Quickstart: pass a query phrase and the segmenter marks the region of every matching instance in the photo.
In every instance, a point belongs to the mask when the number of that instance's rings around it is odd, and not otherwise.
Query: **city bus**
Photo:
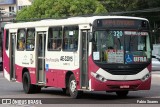
[[[4,77],[10,81],[15,82],[22,82],[24,92],[28,94],[40,92],[42,87],[50,87],[61,88],[63,92],[70,95],[73,98],[77,98],[81,96],[84,91],[96,91],[115,92],[120,97],[124,97],[128,95],[129,91],[149,90],[151,86],[151,50],[152,50],[150,29],[148,20],[144,18],[124,16],[91,16],[89,17],[74,17],[63,19],[48,19],[31,22],[25,22],[13,23],[5,25],[4,29],[3,52],[3,67]]]

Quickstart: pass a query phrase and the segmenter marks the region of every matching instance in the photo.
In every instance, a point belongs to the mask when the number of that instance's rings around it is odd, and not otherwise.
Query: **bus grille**
[[[140,72],[142,69],[138,69],[128,70],[117,70],[113,69],[115,70],[105,70],[108,72],[113,75],[134,75]]]

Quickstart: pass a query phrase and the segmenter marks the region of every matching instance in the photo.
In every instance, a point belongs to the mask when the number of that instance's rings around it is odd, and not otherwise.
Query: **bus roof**
[[[7,24],[5,25],[5,29],[10,29],[25,28],[23,27],[27,28],[40,27],[54,26],[69,25],[75,25],[80,24],[78,25],[85,24],[93,23],[93,21],[97,19],[102,19],[106,18],[111,19],[109,18],[114,18],[118,19],[116,18],[131,19],[144,20],[148,21],[147,19],[138,17],[121,16],[93,16],[91,17],[74,17],[63,19],[47,19],[38,21],[30,22],[25,22],[15,23]]]

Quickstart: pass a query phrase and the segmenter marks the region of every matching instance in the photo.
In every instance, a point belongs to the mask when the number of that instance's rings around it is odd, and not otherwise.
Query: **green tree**
[[[19,11],[17,15],[16,20],[24,20],[38,18],[59,18],[73,16],[83,15],[92,14],[100,14],[107,13],[107,10],[105,8],[99,1],[95,0],[34,0],[33,4],[31,6],[24,8],[20,11]]]
[[[160,0],[97,0],[99,1],[103,4],[104,8],[105,6],[106,8],[109,12],[114,12],[129,11],[135,10],[146,9],[151,8],[160,7]]]

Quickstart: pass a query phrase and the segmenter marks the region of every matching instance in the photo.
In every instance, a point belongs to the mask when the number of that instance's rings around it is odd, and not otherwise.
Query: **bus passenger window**
[[[54,50],[60,50],[61,48],[61,41],[60,41],[56,40],[58,41],[53,41],[51,45],[53,46],[51,48]]]
[[[17,48],[19,51],[23,51],[25,48],[25,35],[26,37],[25,29],[20,29],[19,31],[18,29],[17,42]]]
[[[26,44],[26,50],[33,51],[35,46],[35,29],[28,29],[27,31]]]
[[[64,35],[63,46],[63,50],[66,51],[76,51],[78,47],[78,26],[68,26],[70,27],[65,27],[64,30]]]
[[[60,51],[61,50],[62,38],[62,28],[60,27],[52,27],[54,28],[49,28],[48,39],[48,50],[51,51]]]

